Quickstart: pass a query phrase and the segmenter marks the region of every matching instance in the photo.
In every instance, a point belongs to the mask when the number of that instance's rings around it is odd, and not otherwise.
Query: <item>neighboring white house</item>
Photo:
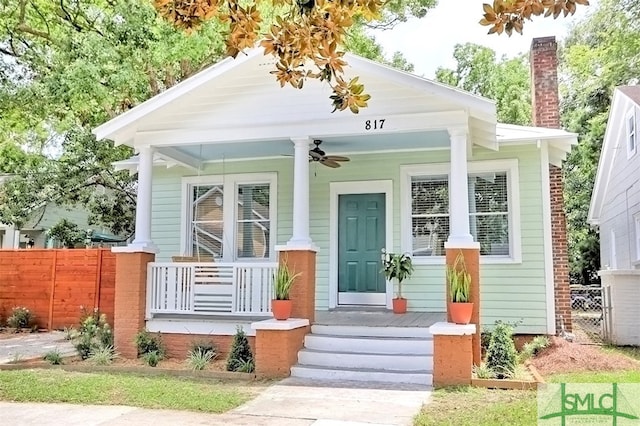
[[[413,253],[416,272],[402,287],[411,311],[445,312],[444,243],[459,247],[481,246],[482,322],[491,325],[495,320],[522,321],[518,333],[555,333],[553,263],[548,164],[559,165],[577,140],[575,134],[553,129],[497,124],[495,102],[349,54],[347,76],[358,75],[373,98],[359,114],[331,111],[328,86],[314,80],[302,90],[278,86],[270,72],[274,61],[257,49],[211,67],[95,129],[96,137],[131,146],[139,153],[137,159],[119,164],[140,171],[135,249],[157,252],[148,287],[147,326],[156,331],[177,332],[160,319],[167,314],[184,321],[178,329],[209,333],[197,314],[264,314],[266,294],[242,296],[261,299],[254,303],[239,301],[235,290],[228,298],[181,293],[192,284],[175,281],[177,267],[171,261],[172,255],[213,255],[220,267],[228,268],[229,277],[249,276],[257,289],[263,287],[276,263],[278,246],[317,249],[316,306],[319,310],[356,305],[382,309],[390,307],[393,289],[380,273],[380,250]],[[324,156],[348,157],[338,168]],[[212,273],[196,268],[195,283]]]
[[[611,321],[612,340],[619,344],[640,344],[640,316],[638,312],[640,305],[640,150],[638,146],[638,129],[640,114],[640,86],[623,86],[617,88],[614,93],[600,158],[587,222],[599,228],[602,271],[600,273],[605,291],[605,304],[611,308],[611,312],[605,312],[605,321]]]

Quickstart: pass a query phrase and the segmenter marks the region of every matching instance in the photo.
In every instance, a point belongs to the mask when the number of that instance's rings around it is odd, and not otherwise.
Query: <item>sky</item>
[[[556,19],[539,17],[525,23],[522,36],[516,33],[509,37],[505,34],[499,35],[486,35],[489,28],[477,24],[483,14],[482,3],[491,1],[483,0],[439,0],[438,6],[428,12],[425,18],[409,20],[388,31],[372,31],[377,41],[383,46],[386,56],[390,57],[396,51],[401,51],[411,64],[415,65],[415,74],[429,78],[433,78],[438,67],[456,68],[452,55],[455,44],[470,42],[486,46],[496,51],[498,57],[505,55],[512,58],[520,53],[528,52],[533,38],[555,35],[558,41],[566,36],[571,23],[585,16],[594,6],[596,1],[591,1],[592,6],[586,7],[580,5],[574,17],[560,18]]]

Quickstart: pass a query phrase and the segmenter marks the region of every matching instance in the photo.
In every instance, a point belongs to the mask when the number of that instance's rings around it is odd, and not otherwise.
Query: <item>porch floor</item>
[[[428,327],[440,321],[446,321],[446,312],[408,312],[404,314],[394,314],[392,311],[386,310],[337,309],[328,311],[316,311],[315,316],[315,324],[320,325],[343,326],[361,326],[384,327]]]

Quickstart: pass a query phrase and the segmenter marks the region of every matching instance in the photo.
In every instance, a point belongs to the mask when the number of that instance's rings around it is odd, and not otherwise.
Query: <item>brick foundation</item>
[[[557,68],[558,64],[557,55],[557,45],[554,37],[537,38],[532,41],[530,57],[531,69],[533,126],[560,129],[560,119]],[[553,264],[555,303],[556,329],[560,330],[560,317],[562,316],[566,330],[572,330],[571,316],[566,223],[564,208],[562,172],[559,167],[550,164],[549,169]]]
[[[316,251],[306,250],[292,250],[288,251],[284,250],[279,252],[279,260],[280,264],[286,263],[292,273],[300,273],[291,289],[290,298],[293,302],[292,313],[292,318],[301,318],[308,319],[312,324],[315,319],[316,254]]]
[[[166,333],[161,333],[161,339],[167,351],[167,357],[178,359],[186,359],[189,350],[194,342],[213,342],[217,349],[219,354],[217,359],[223,359],[228,356],[234,336],[228,335],[208,335],[188,334]],[[255,357],[256,351],[256,341],[254,336],[247,336],[251,349]]]
[[[255,349],[256,347],[256,373],[259,378],[278,378],[290,376],[290,369],[297,361],[298,352],[302,349],[305,335],[310,332],[310,325],[290,330],[256,330]]]
[[[136,334],[145,327],[146,293],[147,263],[155,261],[155,254],[140,252],[133,253],[117,252],[116,257],[115,290],[114,315],[114,341],[116,350],[122,357],[131,359],[136,358],[137,352],[134,340]]]
[[[470,293],[471,299],[470,301],[474,303],[473,312],[471,319],[471,323],[481,326],[480,317],[480,276],[479,271],[480,249],[468,249],[448,248],[446,251],[446,264],[450,266],[454,265],[458,254],[462,252],[467,270],[471,277],[471,289]],[[480,333],[475,333],[473,337],[469,336],[472,340],[473,356],[473,363],[480,366],[481,360],[481,338]],[[447,302],[450,300],[449,291],[449,286],[446,284],[446,298]],[[451,321],[447,303],[447,321]]]

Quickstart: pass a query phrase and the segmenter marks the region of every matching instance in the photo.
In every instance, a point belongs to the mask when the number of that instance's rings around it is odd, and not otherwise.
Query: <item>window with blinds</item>
[[[435,175],[433,176],[412,176],[411,181],[411,222],[413,242],[412,256],[444,256],[444,244],[449,234],[449,208],[448,175]]]
[[[270,227],[269,206],[270,188],[268,184],[239,184],[237,188],[236,236],[236,250],[238,258],[269,258],[270,236]]]
[[[469,207],[470,213],[470,231],[476,241],[480,243],[480,255],[506,256],[510,255],[509,222],[508,181],[507,172],[474,173],[468,176],[469,194],[473,194],[473,199],[470,199]]]
[[[468,180],[470,201],[469,206],[469,216],[470,232],[476,241],[480,243],[480,254],[486,256],[511,256],[509,196],[509,176],[507,171],[468,174]],[[423,176],[411,175],[411,212],[412,252],[414,257],[445,256],[444,244],[449,237],[449,207],[448,174]]]
[[[223,222],[224,194],[222,185],[191,185],[191,197],[192,211],[190,227],[191,229],[191,243],[193,256],[203,255],[218,258],[222,258],[224,249],[223,238],[224,223]]]

